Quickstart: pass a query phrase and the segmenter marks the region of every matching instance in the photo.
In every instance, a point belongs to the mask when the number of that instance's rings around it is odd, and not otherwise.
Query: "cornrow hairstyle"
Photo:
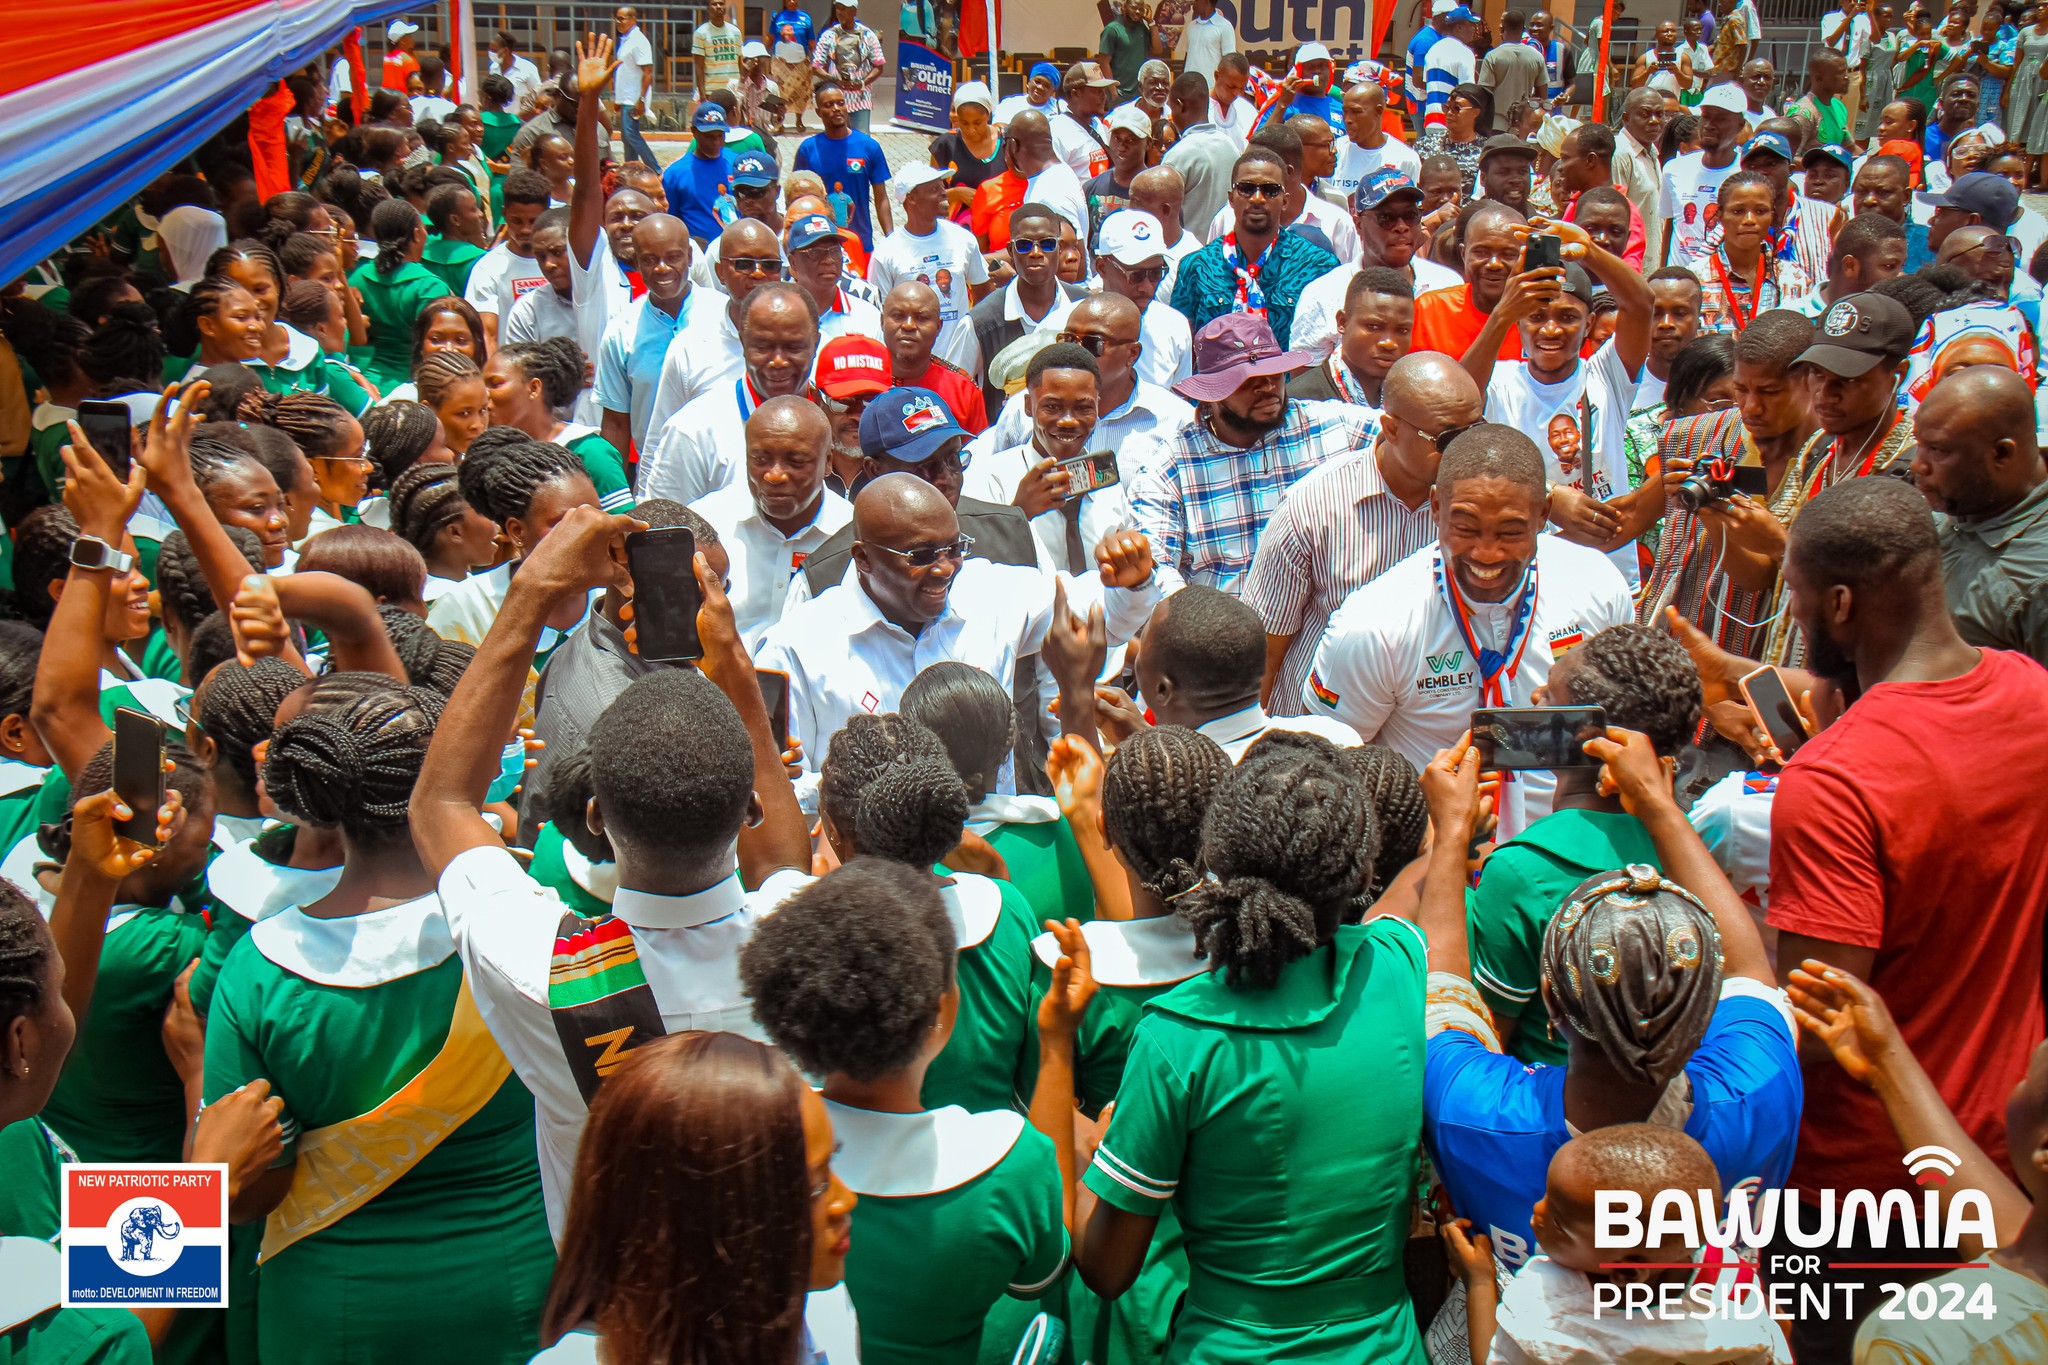
[[[941,661],[922,670],[905,689],[898,707],[903,716],[930,729],[941,740],[953,769],[966,786],[969,803],[983,802],[996,780],[1003,761],[1010,754],[1015,728],[1015,704],[1009,690],[984,670],[960,661]]]
[[[957,940],[934,879],[897,864],[866,857],[851,861],[798,892],[762,922],[740,954],[740,981],[771,1041],[811,1076],[842,1074],[861,1081],[875,1081],[909,1068],[925,1047],[956,968]]]
[[[220,610],[199,561],[182,529],[170,532],[161,543],[158,560],[156,585],[163,613],[178,622],[189,637],[207,617]],[[254,533],[241,526],[222,526],[254,574],[263,572],[261,540]]]
[[[1225,970],[1227,983],[1236,988],[1271,989],[1287,965],[1317,949],[1356,908],[1370,889],[1378,840],[1374,814],[1332,745],[1274,744],[1232,770],[1215,792],[1203,826],[1202,861],[1209,877],[1177,901],[1176,910],[1193,931],[1202,953]]]
[[[416,464],[392,481],[389,494],[392,530],[425,556],[443,530],[459,521],[468,507],[460,492],[457,467],[447,463]]]
[[[189,443],[189,457],[195,480],[203,493],[245,468],[251,468],[269,474],[267,467],[237,439],[232,427],[222,430],[223,424],[207,422],[195,429]]]
[[[821,769],[819,807],[842,837],[849,836],[859,853],[927,869],[957,846],[969,809],[966,787],[954,771],[943,743],[926,727],[899,714],[856,715],[831,740]]]
[[[349,430],[355,421],[340,404],[324,394],[303,391],[283,394],[262,390],[246,396],[238,410],[241,420],[273,427],[290,437],[308,458],[334,458],[347,454],[351,440]]]
[[[69,577],[69,555],[80,530],[69,512],[60,505],[50,504],[33,509],[15,530],[14,577],[11,601],[14,617],[39,629],[46,629],[56,606],[48,587]]]
[[[277,259],[286,276],[291,279],[304,279],[322,256],[335,256],[335,248],[331,239],[305,232],[293,232],[277,249]]]
[[[207,380],[210,390],[199,408],[203,422],[235,425],[238,421],[236,414],[243,399],[261,388],[261,380],[253,371],[237,362],[210,366],[191,377]]]
[[[415,466],[439,435],[438,419],[434,411],[423,403],[402,400],[373,406],[361,419],[365,441],[364,452],[377,464],[379,488],[393,489],[400,476]]]
[[[33,327],[25,329],[36,334],[19,338],[10,333],[9,340],[21,357],[29,362],[46,385],[72,383],[84,376],[79,364],[80,355],[90,342],[94,331],[85,322],[68,314],[55,314],[38,304],[34,308],[39,321]],[[16,316],[32,316],[25,307],[16,311]]]
[[[309,226],[322,207],[320,201],[311,194],[304,191],[292,190],[271,195],[262,205],[267,220],[263,236],[274,249],[278,249],[280,241],[292,235],[311,235]]]
[[[174,765],[165,775],[165,790],[179,792],[190,819],[198,818],[198,813],[211,810],[213,805],[210,779],[192,752],[181,742],[167,736],[163,755]],[[97,751],[80,772],[73,786],[74,794],[91,794],[112,789],[114,775],[113,744],[111,739]],[[71,824],[68,812],[66,818],[57,824],[42,826],[39,842],[49,856],[60,863],[68,859],[71,846]]]
[[[360,585],[381,603],[417,603],[422,600],[427,569],[423,558],[417,549],[390,530],[361,523],[331,527],[312,536],[303,545],[295,572],[329,572]]]
[[[459,466],[458,483],[464,498],[470,505],[502,528],[512,518],[526,518],[535,493],[546,485],[576,476],[588,477],[579,458],[560,445],[528,439],[517,445],[492,445],[479,456],[474,443]]]
[[[434,691],[445,697],[450,697],[476,653],[475,646],[441,637],[417,614],[400,606],[386,603],[378,609],[387,634],[413,686]],[[560,767],[559,762],[550,767],[550,787]]]
[[[530,800],[530,817],[538,822],[552,824],[567,842],[586,858],[595,863],[616,862],[616,856],[607,838],[589,828],[588,807],[594,793],[592,770],[588,749],[579,749],[550,763],[547,770],[547,780]]]
[[[442,350],[423,355],[414,368],[414,381],[421,400],[429,405],[438,406],[455,384],[463,379],[482,376],[477,361],[458,351]]]
[[[1375,817],[1379,842],[1372,869],[1371,898],[1375,903],[1399,873],[1418,855],[1428,824],[1427,805],[1416,768],[1404,755],[1384,745],[1370,744],[1339,749],[1339,757],[1352,772]]]
[[[186,679],[202,679],[223,663],[234,660],[237,655],[237,647],[230,624],[224,612],[216,611],[203,619],[194,630],[188,643],[184,674]]]
[[[190,713],[195,726],[215,741],[222,758],[248,788],[253,789],[257,778],[253,747],[272,736],[276,712],[286,697],[308,681],[303,673],[275,658],[260,657],[247,666],[236,660],[221,664],[203,676],[193,694]]]
[[[1202,825],[1215,791],[1232,769],[1228,756],[1213,739],[1178,725],[1142,728],[1116,748],[1106,766],[1101,800],[1106,840],[1145,890],[1163,900],[1186,892],[1199,881]]]
[[[524,378],[541,382],[543,401],[551,408],[561,408],[574,401],[582,386],[585,358],[584,353],[574,340],[566,337],[554,337],[539,341],[521,341],[500,344],[498,354],[518,364]]]
[[[442,314],[452,314],[461,318],[470,332],[472,343],[472,358],[479,363],[489,355],[481,317],[473,306],[460,296],[451,294],[434,299],[414,319],[410,364],[415,371],[426,354],[425,340],[435,317]]]
[[[11,1025],[13,1021],[42,1011],[52,982],[56,947],[52,934],[36,904],[10,881],[0,881],[0,1026]]]
[[[280,490],[287,495],[304,495],[310,499],[313,494],[314,475],[305,455],[291,436],[273,426],[256,423],[246,425],[239,423],[224,424],[220,433],[222,439],[241,448],[271,473]]]
[[[402,265],[421,224],[420,213],[405,199],[389,199],[377,205],[370,217],[371,237],[379,249],[373,264],[374,271],[381,276],[391,275]]]
[[[444,184],[432,190],[428,196],[427,220],[437,235],[446,236],[454,217],[466,200],[473,204],[476,196],[465,180],[460,184]],[[455,170],[454,175],[460,176],[460,172]]]
[[[275,729],[263,765],[264,787],[272,802],[298,822],[318,828],[340,826],[350,840],[381,843],[410,839],[408,813],[415,784],[444,699],[436,692],[392,685],[344,700],[330,699],[326,681],[315,682],[305,710]]]
[[[228,277],[228,268],[238,261],[252,262],[268,270],[280,295],[285,287],[285,275],[279,258],[273,249],[263,241],[252,238],[242,238],[218,249],[208,257],[203,269],[203,275]]]
[[[233,292],[247,292],[239,283],[225,276],[209,275],[194,284],[180,306],[174,308],[164,327],[164,343],[173,353],[181,355],[196,355],[201,345],[199,319],[214,315]]]
[[[14,715],[27,717],[32,701],[33,687],[43,641],[43,631],[24,622],[0,621],[0,719]]]
[[[325,286],[309,280],[297,279],[287,286],[280,303],[278,314],[279,319],[298,330],[310,334],[312,330],[326,324],[330,316],[335,300],[334,293]]]

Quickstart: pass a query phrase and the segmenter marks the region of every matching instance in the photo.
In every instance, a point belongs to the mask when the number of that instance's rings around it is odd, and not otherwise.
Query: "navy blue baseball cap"
[[[1984,224],[2000,232],[2006,231],[2019,216],[2019,192],[2005,176],[1992,172],[1977,171],[1958,176],[1946,191],[1937,192],[1921,191],[1914,196],[1920,204],[1934,209],[1949,208],[1977,215]]]
[[[786,248],[791,252],[799,251],[827,240],[838,240],[842,237],[838,226],[829,216],[817,213],[807,213],[799,216],[788,225]]]
[[[872,399],[862,413],[859,431],[862,453],[873,456],[883,456],[902,463],[915,464],[925,461],[949,440],[968,436],[937,393],[922,387],[905,386],[888,389]]]
[[[779,169],[775,160],[758,151],[751,150],[740,154],[735,158],[731,179],[732,184],[758,188],[776,184],[779,180]]]
[[[1854,158],[1848,149],[1838,144],[1823,144],[1809,148],[1802,157],[1802,166],[1811,167],[1817,159],[1826,159],[1834,161],[1846,169],[1854,169]]]
[[[708,100],[700,101],[694,116],[692,126],[695,132],[729,132],[729,124],[724,110],[719,103]]]
[[[1793,160],[1792,149],[1789,141],[1784,134],[1774,131],[1767,131],[1754,135],[1742,150],[1742,160],[1746,162],[1752,156],[1760,152],[1774,155],[1788,162]]]

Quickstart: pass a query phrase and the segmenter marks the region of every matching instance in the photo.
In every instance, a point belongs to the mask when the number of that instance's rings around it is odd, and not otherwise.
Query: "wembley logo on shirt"
[[[225,1307],[228,1301],[226,1277],[227,1167],[221,1164],[80,1164],[61,1166],[61,1228],[62,1304],[69,1307],[168,1305],[184,1307]]]

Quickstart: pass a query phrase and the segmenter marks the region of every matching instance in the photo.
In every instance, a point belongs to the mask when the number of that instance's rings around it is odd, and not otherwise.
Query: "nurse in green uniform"
[[[564,446],[579,457],[590,477],[605,511],[630,511],[633,501],[621,453],[592,426],[562,421],[554,414],[572,405],[583,386],[584,355],[573,341],[563,337],[537,342],[503,343],[483,366],[492,424],[517,427],[536,439]]]
[[[289,1160],[252,1184],[230,1208],[236,1222],[265,1219],[257,1284],[261,1358],[324,1361],[420,1359],[522,1362],[532,1355],[553,1254],[541,1202],[533,1132],[533,1104],[477,1015],[430,877],[420,863],[406,821],[411,794],[441,700],[437,695],[346,673],[315,684],[303,712],[278,727],[263,763],[266,792],[296,824],[341,829],[346,851],[342,875],[327,896],[258,921],[222,968],[207,1026],[205,1092],[209,1100],[259,1076],[268,1078],[285,1107]],[[372,1142],[391,1158],[372,1170],[353,1154]]]
[[[1164,1358],[1170,1363],[1372,1361],[1419,1365],[1425,1359],[1402,1274],[1421,1125],[1425,943],[1415,924],[1391,917],[1345,926],[1368,892],[1379,838],[1372,811],[1334,747],[1295,743],[1249,755],[1218,787],[1203,822],[1204,881],[1175,902],[1214,968],[1151,1000],[1138,1027],[1110,1126],[1084,1181],[1098,1199],[1082,1243],[1080,1270],[1091,1289],[1115,1298],[1137,1278],[1159,1214],[1170,1204],[1183,1227],[1191,1281]]]
[[[52,758],[31,723],[32,692],[43,640],[43,632],[25,622],[0,622],[0,857],[35,830],[38,791],[52,770]]]
[[[380,203],[370,217],[371,236],[378,246],[378,256],[357,266],[349,281],[361,293],[364,313],[371,327],[370,352],[363,369],[382,392],[388,393],[409,379],[414,322],[426,306],[446,294],[446,282],[419,262],[426,240],[426,228],[416,209],[402,198]]]
[[[992,790],[1004,762],[1010,758],[1015,730],[1015,704],[1008,688],[981,669],[962,662],[948,661],[927,666],[905,689],[900,704],[902,714],[930,728],[941,740],[970,797],[967,830],[981,838],[1004,860],[1010,882],[1023,896],[1037,918],[1092,920],[1096,912],[1094,891],[1082,853],[1056,802],[1045,796],[1003,794]]]
[[[971,1112],[1020,1108],[1033,1089],[1036,1067],[1033,1015],[1038,996],[1029,944],[1038,927],[1031,908],[1011,884],[971,873],[951,873],[937,885],[951,922],[957,954],[960,1004],[950,1043],[924,1073],[923,1104],[934,1109],[955,1104]],[[966,792],[936,735],[901,715],[856,716],[832,738],[820,771],[819,805],[825,834],[841,861],[869,855],[923,870],[943,861],[959,843],[968,806]]]
[[[984,1324],[1001,1298],[1039,1299],[1062,1278],[1068,1256],[1059,1144],[1008,1107],[979,1113],[957,1106],[928,1107],[927,1070],[944,1051],[963,1004],[956,972],[966,957],[954,945],[954,923],[929,873],[919,868],[862,857],[804,889],[763,922],[741,955],[741,980],[770,1039],[810,1075],[823,1078],[823,1095],[839,1145],[833,1168],[858,1197],[845,1276],[860,1323],[863,1359],[899,1365],[972,1365],[981,1349]],[[1044,1098],[1065,1106],[1056,1124],[1072,1152],[1071,1062],[1060,1057]],[[1066,1047],[1070,1052],[1072,1017],[1062,1015]],[[1006,1359],[1016,1342],[989,1342]],[[1060,1051],[1059,1039],[1047,1037],[1048,1057]]]
[[[288,278],[278,255],[264,242],[243,238],[216,252],[207,262],[207,273],[233,280],[252,293],[266,326],[257,356],[244,362],[268,392],[275,394],[308,392],[330,397],[358,416],[370,407],[370,397],[345,369],[330,369],[319,341],[278,318]]]

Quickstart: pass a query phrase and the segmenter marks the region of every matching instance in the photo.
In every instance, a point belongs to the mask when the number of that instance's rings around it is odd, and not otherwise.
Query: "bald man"
[[[631,301],[607,325],[595,355],[597,403],[602,411],[601,433],[619,451],[645,444],[649,419],[670,346],[687,319],[693,292],[689,278],[694,247],[685,224],[674,216],[657,212],[640,219],[630,232],[631,246],[646,292]]]
[[[1332,615],[1351,593],[1438,537],[1430,494],[1441,454],[1437,438],[1483,420],[1484,394],[1455,358],[1435,351],[1405,355],[1388,370],[1383,384],[1381,418],[1374,446],[1333,460],[1305,476],[1287,491],[1261,536],[1241,597],[1266,623],[1267,663],[1263,702],[1275,716],[1303,715],[1302,690],[1317,646]]]
[[[740,219],[724,228],[715,245],[720,254],[715,269],[718,291],[703,291],[689,311],[688,325],[678,330],[665,356],[645,429],[657,433],[684,405],[716,385],[735,381],[744,369],[739,324],[746,298],[758,287],[781,279],[782,255],[779,238],[765,223],[751,219]]]
[[[780,619],[791,581],[806,558],[852,519],[852,505],[825,485],[832,431],[827,416],[814,402],[787,394],[765,400],[746,421],[744,477],[690,505],[717,530],[730,558],[727,592],[741,636],[750,652],[757,648],[764,633]]]
[[[1941,241],[1936,254],[1936,264],[1955,266],[1983,286],[1988,297],[2004,301],[2009,295],[2016,270],[2010,239],[1999,230],[1980,224],[1952,228]]]
[[[989,425],[981,383],[959,366],[935,355],[948,325],[942,322],[942,299],[935,289],[912,278],[895,284],[883,301],[881,313],[881,340],[890,352],[894,384],[931,389],[939,394],[959,424],[971,434],[983,431]]]
[[[2015,371],[1996,364],[1975,364],[1948,373],[1923,400],[1914,421],[1918,443],[1912,464],[1915,483],[1937,515],[1947,603],[1964,640],[1973,645],[2022,651],[2048,662],[2048,472],[2037,444],[2033,389]]]
[[[1143,170],[1133,181],[1130,207],[1152,214],[1160,222],[1166,247],[1168,273],[1157,289],[1156,294],[1170,300],[1178,263],[1205,244],[1185,227],[1185,183],[1180,171],[1168,164]]]
[[[1050,208],[1084,236],[1091,231],[1086,192],[1080,179],[1055,150],[1051,125],[1045,114],[1033,109],[1014,115],[1005,132],[1004,145],[1009,170],[1027,182],[1018,203],[1038,203]]]

